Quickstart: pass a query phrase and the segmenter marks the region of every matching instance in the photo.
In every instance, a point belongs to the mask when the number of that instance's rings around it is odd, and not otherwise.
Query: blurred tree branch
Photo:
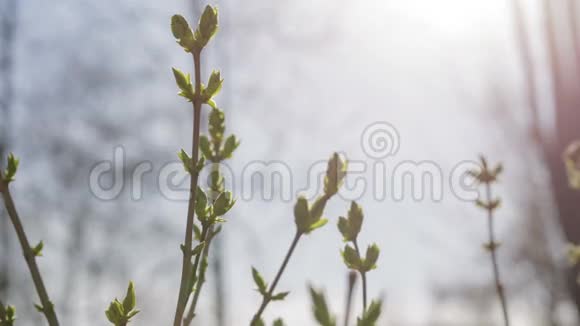
[[[577,91],[579,85],[580,59],[579,32],[577,19],[577,4],[575,0],[543,0],[543,25],[546,49],[548,54],[548,77],[552,85],[552,97],[554,108],[554,129],[549,133],[543,132],[540,113],[547,108],[541,108],[538,103],[536,68],[531,59],[532,51],[530,44],[530,36],[527,31],[522,3],[518,0],[513,0],[513,11],[516,30],[516,39],[524,76],[525,87],[524,92],[531,117],[530,133],[542,159],[550,173],[550,180],[560,225],[567,241],[576,243],[580,241],[580,212],[575,194],[569,189],[567,179],[562,161],[562,154],[567,145],[575,139],[580,138],[580,95]],[[575,281],[576,270],[569,274],[568,289],[575,301],[580,314],[580,290]],[[565,43],[570,44],[573,52],[572,61],[565,54]],[[564,26],[571,29],[570,33],[565,33]],[[556,17],[564,17],[569,21],[557,19]],[[571,39],[563,38],[567,35],[571,35]],[[561,11],[567,9],[567,15]]]

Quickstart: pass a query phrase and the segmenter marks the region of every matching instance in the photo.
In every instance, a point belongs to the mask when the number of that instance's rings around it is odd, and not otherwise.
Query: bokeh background
[[[226,82],[217,102],[226,112],[228,133],[233,132],[243,141],[229,165],[238,173],[251,162],[279,161],[290,166],[296,191],[305,185],[310,167],[336,150],[371,166],[376,160],[366,154],[360,143],[364,129],[377,121],[389,122],[400,134],[399,152],[383,160],[389,172],[397,163],[431,161],[438,165],[447,179],[457,163],[476,160],[480,152],[506,168],[495,193],[504,200],[496,222],[501,243],[500,260],[514,325],[578,325],[580,293],[565,257],[566,242],[580,242],[579,196],[568,189],[560,153],[569,141],[580,137],[580,34],[578,0],[366,0],[222,1],[212,2],[220,8],[221,30],[204,54],[203,77],[219,67]],[[104,310],[112,297],[123,295],[128,280],[135,280],[140,311],[135,325],[167,325],[172,320],[179,280],[186,203],[163,197],[156,176],[164,164],[177,161],[176,151],[190,147],[192,108],[178,96],[170,66],[192,71],[191,59],[176,45],[169,28],[170,16],[180,12],[192,22],[205,4],[198,1],[68,0],[57,1],[4,0],[0,1],[0,153],[15,152],[23,162],[12,191],[32,242],[44,239],[45,249],[39,264],[63,325],[107,325]],[[361,241],[377,243],[382,249],[378,270],[369,274],[370,296],[384,296],[386,308],[380,325],[421,326],[501,325],[488,257],[481,245],[487,238],[485,213],[455,195],[445,183],[442,201],[412,198],[376,200],[369,191],[358,199],[367,213]],[[220,268],[213,261],[196,325],[245,325],[259,304],[249,268],[255,266],[271,280],[293,236],[292,201],[282,200],[277,190],[273,199],[262,198],[257,184],[255,199],[239,201],[231,212],[214,254]],[[325,289],[334,312],[342,310],[346,286],[346,271],[339,254],[342,243],[336,227],[331,224],[301,242],[279,287],[293,291],[284,303],[270,305],[265,318],[283,317],[289,325],[313,325],[307,283]],[[20,325],[43,325],[41,315],[34,311],[35,292],[8,218],[0,211],[0,298],[17,306]],[[125,158],[122,193],[109,202],[92,195],[88,181],[91,167],[104,160],[111,160],[116,146],[124,148]],[[132,170],[144,161],[152,162],[153,172],[145,175],[141,200],[131,197]],[[333,199],[327,213],[333,225],[347,210],[350,198]],[[366,180],[382,177],[366,171]],[[387,194],[393,181],[386,177]]]

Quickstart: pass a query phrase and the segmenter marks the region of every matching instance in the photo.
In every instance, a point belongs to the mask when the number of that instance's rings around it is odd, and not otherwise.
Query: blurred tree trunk
[[[524,19],[524,14],[521,0],[513,0],[514,19],[516,26],[516,39],[522,62],[524,76],[526,100],[532,117],[531,136],[536,144],[541,150],[541,154],[550,173],[552,190],[554,194],[554,199],[558,214],[557,218],[567,241],[576,243],[580,243],[580,196],[569,188],[565,169],[563,165],[562,154],[569,143],[576,139],[580,139],[580,97],[578,76],[580,71],[580,47],[578,37],[577,7],[576,0],[543,0],[544,26],[549,68],[549,76],[551,80],[554,112],[553,131],[549,136],[541,131],[540,110],[536,88],[536,72],[531,57],[531,49]],[[580,288],[576,281],[578,270],[572,270],[568,272],[567,287],[572,298],[575,302],[580,315]],[[572,39],[569,47],[574,52],[572,56],[564,56],[562,42],[566,40],[562,22],[555,17],[565,17],[569,19],[570,35]],[[564,15],[563,10],[567,10],[569,15]]]
[[[533,263],[535,274],[545,288],[545,295],[542,304],[545,310],[544,321],[547,325],[554,326],[558,325],[556,318],[556,310],[559,299],[560,281],[562,274],[555,257],[550,251],[547,239],[546,220],[542,214],[541,203],[536,192],[532,190],[529,195],[531,201],[528,207],[527,215],[529,222],[524,225],[526,234],[520,247],[520,258]],[[515,29],[516,44],[519,53],[523,71],[525,100],[531,115],[531,123],[529,133],[532,145],[539,150],[539,156],[547,163],[547,154],[545,150],[547,142],[542,136],[542,132],[540,124],[540,107],[538,101],[538,93],[535,86],[537,81],[537,73],[532,58],[532,51],[521,0],[512,0]],[[541,164],[531,164],[526,167],[529,173],[534,173],[534,169]],[[534,243],[540,239],[543,239],[541,246]],[[533,153],[530,158],[534,157]]]
[[[10,134],[11,110],[13,103],[14,94],[13,79],[14,53],[14,44],[15,34],[17,27],[18,0],[7,0],[0,8],[2,14],[0,17],[0,76],[1,80],[0,101],[0,168],[2,168],[9,141]],[[9,271],[11,252],[10,244],[11,238],[10,227],[8,219],[5,215],[3,210],[0,210],[0,235],[1,247],[4,251],[1,256],[0,267],[0,297],[7,297],[7,293],[9,289]]]
[[[576,61],[576,65],[578,76],[580,76],[580,27],[578,23],[578,19],[577,18],[579,5],[578,0],[568,0],[568,11],[571,29],[572,42],[573,42],[574,57]]]
[[[559,8],[555,4],[562,6],[566,4],[562,1],[544,0],[545,26],[551,77],[553,86],[554,108],[554,131],[552,141],[544,143],[544,151],[550,172],[555,201],[558,211],[558,216],[567,241],[576,243],[580,243],[580,195],[569,188],[566,172],[563,165],[562,154],[569,143],[580,138],[580,97],[578,75],[578,63],[575,55],[572,62],[563,55],[561,48],[562,36],[566,35],[561,29],[560,21],[556,20],[555,17],[564,17],[556,13]],[[570,291],[580,314],[580,288],[576,282],[577,270],[569,273],[568,282]],[[569,16],[573,21],[569,22],[572,29],[576,28],[576,16],[574,12]],[[577,31],[573,30],[571,34],[574,38],[577,34]],[[578,40],[574,40],[572,45],[576,44]]]

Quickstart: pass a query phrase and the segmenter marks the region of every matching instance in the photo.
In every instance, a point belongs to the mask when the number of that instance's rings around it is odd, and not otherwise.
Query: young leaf
[[[312,301],[312,310],[315,318],[319,325],[324,326],[336,326],[336,321],[329,311],[325,298],[323,293],[315,290],[314,288],[310,287],[309,289]]]
[[[13,326],[16,319],[15,313],[15,309],[14,307],[9,305],[5,307],[0,303],[0,326]]]
[[[252,326],[265,326],[265,325],[264,321],[260,318],[252,320],[251,324],[249,325]]]
[[[349,210],[348,214],[349,230],[350,228],[349,240],[353,240],[356,239],[361,229],[364,217],[362,208],[355,202],[353,201]]]
[[[291,292],[282,292],[272,296],[272,301],[281,301],[285,299],[285,297]]]
[[[252,275],[255,283],[257,287],[258,292],[265,296],[267,295],[267,284],[264,280],[260,273],[253,267],[252,268]]]
[[[211,147],[212,146],[207,136],[203,135],[200,136],[199,144],[200,150],[204,157],[209,160],[213,162],[215,162],[215,157],[213,151]]]
[[[171,19],[171,30],[174,37],[178,40],[177,43],[183,47],[186,52],[193,52],[195,46],[195,42],[193,33],[188,23],[184,17],[180,15],[174,15]]]
[[[280,318],[276,319],[273,323],[273,326],[284,326],[284,323],[282,319]]]
[[[361,318],[358,318],[357,322],[357,326],[375,326],[380,316],[381,312],[381,310],[382,302],[378,301],[372,301],[370,305]]]
[[[42,256],[43,242],[44,241],[40,241],[37,245],[31,248],[31,250],[35,257],[36,256]]]
[[[364,266],[363,267],[365,271],[369,271],[376,268],[376,263],[378,259],[380,253],[380,249],[379,248],[376,244],[373,244],[367,248],[366,255],[364,262]]]
[[[195,240],[200,241],[201,241],[201,232],[200,228],[196,225],[194,223],[193,228],[194,232]]]
[[[178,87],[181,91],[181,92],[177,94],[187,99],[191,102],[195,99],[195,93],[193,89],[193,86],[190,79],[192,79],[188,73],[187,75],[178,69],[172,68],[175,80]]]
[[[105,312],[106,317],[110,322],[116,326],[125,326],[130,320],[133,316],[135,316],[140,310],[135,310],[136,300],[134,285],[131,281],[128,286],[126,295],[122,303],[116,298],[109,304],[108,308]]]
[[[135,307],[136,303],[136,299],[134,286],[133,282],[130,282],[128,286],[127,292],[122,304],[123,304],[123,308],[125,312],[129,312],[133,310]]]
[[[224,180],[219,170],[215,170],[210,173],[209,178],[210,176],[210,186],[211,190],[217,193],[219,193],[223,192],[224,186]]]
[[[239,146],[240,142],[237,140],[235,135],[230,135],[226,140],[224,146],[223,152],[222,153],[222,157],[225,158],[231,158],[233,153],[237,148]]]
[[[576,264],[580,263],[580,246],[573,244],[569,244],[568,247],[568,254],[567,254],[569,262],[573,266],[578,265]]]
[[[328,197],[326,196],[320,196],[314,203],[311,208],[310,211],[310,215],[311,223],[313,223],[317,221],[321,218],[325,208],[326,204],[328,201]]]
[[[345,263],[347,267],[351,269],[360,270],[362,266],[361,259],[355,249],[348,245],[346,245],[344,251],[342,251],[342,256]]]
[[[181,160],[184,166],[184,169],[189,173],[191,173],[192,169],[192,160],[186,152],[182,149],[181,150],[178,154],[179,159]]]
[[[124,314],[122,306],[118,301],[116,298],[115,300],[111,302],[108,308],[105,312],[107,318],[111,323],[115,325],[119,325],[121,323]]]
[[[235,201],[232,200],[232,193],[228,191],[224,192],[223,192],[218,196],[213,205],[214,207],[214,214],[217,216],[222,216],[226,214],[232,207],[234,205]]]
[[[348,241],[352,241],[351,236],[350,236],[352,233],[349,222],[348,222],[347,218],[340,216],[337,225],[339,230],[343,237],[343,241],[347,242]]]
[[[190,33],[192,34],[191,30],[188,23],[184,17],[180,15],[173,15],[171,21],[171,28],[173,36],[177,39],[180,39],[185,37]]]
[[[127,319],[130,319],[131,318],[140,312],[140,310],[135,310],[131,311],[131,312],[127,314]]]
[[[198,185],[196,192],[196,196],[195,211],[200,221],[203,222],[207,219],[208,215],[208,209],[207,205],[208,201],[207,196],[203,190]]]
[[[9,183],[13,181],[19,166],[19,159],[15,157],[13,153],[8,154],[7,163],[7,168],[4,172],[4,178],[3,178],[5,183]]]
[[[204,46],[214,36],[217,31],[218,27],[218,12],[217,8],[214,8],[209,5],[207,5],[200,19],[198,29],[199,33]]]
[[[222,141],[225,130],[225,115],[223,111],[217,108],[213,108],[210,112],[209,117],[209,131],[213,145],[216,150],[217,151],[221,146]]]
[[[195,173],[199,174],[203,169],[203,168],[205,165],[205,157],[202,155],[199,159],[195,166],[195,170],[194,168]]]
[[[206,102],[210,99],[217,95],[221,89],[222,88],[223,80],[221,77],[220,71],[216,70],[214,70],[210,76],[207,87],[205,88],[204,93],[204,102]]]
[[[6,314],[5,313],[5,318],[7,322],[10,322],[9,325],[16,320],[16,311],[14,306],[8,305],[5,310]]]
[[[313,231],[322,227],[328,223],[328,219],[319,219],[319,220],[311,224],[309,228],[307,233],[311,233]]]
[[[196,256],[201,253],[205,246],[205,242],[203,241],[204,242],[200,242],[197,246],[192,249],[192,256]]]
[[[191,87],[190,75],[189,74],[185,75],[182,71],[176,68],[172,68],[172,69],[176,83],[181,90],[186,90],[190,87]]]
[[[35,309],[39,312],[42,313],[44,313],[44,307],[42,305],[38,304],[34,304]]]
[[[294,208],[295,223],[299,232],[305,233],[309,231],[310,225],[310,214],[308,206],[308,201],[302,196],[298,198]]]
[[[330,197],[337,193],[343,181],[346,174],[346,163],[341,160],[340,156],[335,152],[328,162],[327,170],[326,175],[324,182],[324,190],[326,195]]]
[[[209,100],[205,103],[210,106],[213,109],[218,109],[216,102],[212,99]]]

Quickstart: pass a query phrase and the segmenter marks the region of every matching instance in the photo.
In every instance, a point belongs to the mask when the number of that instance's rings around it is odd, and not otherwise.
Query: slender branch
[[[195,311],[203,285],[205,281],[205,268],[200,266],[198,267],[196,263],[194,266],[194,272],[198,272],[198,268],[199,270],[198,282],[195,288],[195,292],[193,295],[193,299],[190,306],[186,316],[183,320],[183,326],[189,326],[191,322],[195,316]],[[197,256],[196,260],[203,255],[202,260],[207,262],[207,259],[209,255],[209,248],[211,245],[213,238],[214,226],[210,225],[207,233],[205,234],[202,233],[202,241],[205,241],[205,245],[203,249],[203,253]],[[211,190],[211,201],[214,202],[219,194],[218,192]],[[213,162],[212,167],[212,171],[219,171],[219,164]]]
[[[498,262],[496,253],[497,247],[495,240],[493,210],[488,208],[488,222],[489,244],[489,248],[493,270],[494,279],[496,288],[501,305],[503,314],[504,322],[505,326],[510,326],[507,301],[504,290],[501,280]],[[486,194],[488,202],[492,201],[491,187],[489,181],[486,185]]]
[[[191,262],[192,256],[192,246],[193,230],[195,210],[195,200],[199,174],[193,169],[191,174],[190,183],[190,193],[186,227],[184,248],[183,252],[182,273],[179,294],[174,321],[174,326],[180,326],[182,319],[191,290],[188,287],[188,282],[191,276],[192,270]],[[195,97],[193,103],[194,114],[192,144],[192,161],[196,164],[199,158],[199,145],[200,131],[201,109],[202,104],[201,97],[201,72],[200,51],[193,52],[193,56],[195,72]]]
[[[183,320],[183,325],[185,326],[189,325],[195,316],[195,306],[197,302],[199,294],[201,291],[200,281],[203,285],[203,279],[204,275],[198,275],[198,271],[201,271],[200,263],[202,260],[202,258],[205,259],[205,253],[209,244],[207,241],[211,232],[211,227],[207,227],[203,226],[201,234],[201,241],[205,241],[204,250],[196,255],[191,272],[190,277],[196,276],[195,294],[189,311],[186,316]],[[184,313],[186,308],[184,307]],[[188,297],[189,300],[189,294]]]
[[[214,286],[214,305],[216,320],[216,326],[226,326],[227,311],[226,309],[227,305],[225,292],[226,282],[224,275],[224,238],[223,234],[221,239],[216,239],[216,243],[213,243],[212,256],[213,257],[211,261],[212,265],[212,274],[214,278],[213,282]]]
[[[202,288],[205,281],[205,268],[203,268],[203,261],[207,262],[207,258],[209,253],[209,248],[211,241],[211,234],[213,231],[213,227],[210,227],[208,233],[205,238],[205,244],[204,249],[201,253],[196,256],[196,264],[194,264],[193,271],[198,273],[197,280],[192,301],[189,309],[186,315],[183,320],[183,326],[189,326],[194,318],[198,300],[201,293]],[[201,266],[199,263],[201,257]]]
[[[302,235],[302,232],[297,231],[295,236],[282,264],[279,269],[276,276],[269,289],[267,293],[263,298],[262,302],[258,310],[254,316],[251,323],[252,325],[260,319],[262,314],[271,300],[276,287],[290,259]]]
[[[36,261],[36,256],[32,250],[19,216],[16,209],[7,183],[3,181],[0,181],[0,191],[2,194],[7,212],[13,225],[23,251],[24,257],[28,266],[42,306],[44,314],[50,326],[58,326],[59,324],[53,305],[49,297]],[[0,179],[2,179],[2,174],[0,171]]]
[[[351,312],[352,308],[352,303],[354,288],[354,286],[356,282],[356,272],[352,271],[351,270],[348,274],[348,284],[347,297],[345,310],[344,325],[344,326],[348,326],[350,319]]]
[[[193,272],[198,273],[197,283],[191,305],[186,316],[183,321],[183,326],[189,326],[194,318],[197,305],[202,288],[205,281],[205,269],[202,264],[202,266],[194,265]],[[209,249],[213,239],[214,225],[209,226],[207,234],[202,234],[202,238],[205,243],[203,252],[196,257],[196,261],[200,257],[202,257],[202,261],[207,261],[209,253]],[[219,194],[215,191],[211,191],[211,202],[214,202]],[[212,166],[212,171],[219,171],[219,164],[213,163]]]
[[[363,315],[366,310],[367,308],[367,287],[366,272],[360,271],[359,271],[362,281],[363,303]],[[359,248],[358,243],[356,239],[354,239],[353,242],[356,251],[358,256],[361,257]]]

